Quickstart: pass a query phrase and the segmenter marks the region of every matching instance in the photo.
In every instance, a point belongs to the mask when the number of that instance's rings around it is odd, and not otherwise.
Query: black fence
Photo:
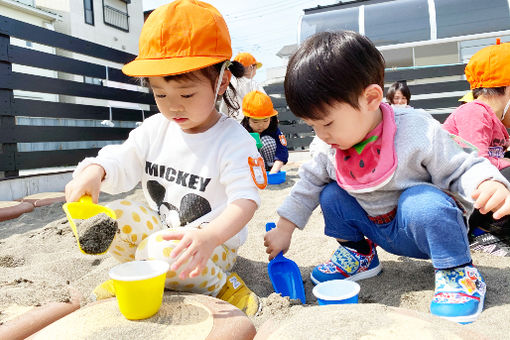
[[[407,80],[412,95],[410,105],[416,108],[424,109],[433,115],[438,121],[443,122],[451,111],[460,104],[457,100],[463,95],[459,95],[459,91],[465,91],[469,90],[469,83],[465,80],[460,79],[464,74],[465,63],[450,65],[397,69],[387,69],[385,73],[385,81],[387,85],[385,91],[392,82],[396,81]],[[290,150],[307,148],[314,136],[313,130],[301,120],[293,115],[287,105],[284,94],[283,82],[263,86],[268,95],[270,95],[275,109],[279,112],[280,128],[286,137],[288,144]],[[424,82],[420,84],[412,85],[413,81]],[[420,99],[414,99],[416,96],[425,97]]]
[[[152,94],[133,86],[123,90],[110,84],[135,84],[135,80],[124,75],[119,68],[105,66],[106,62],[121,65],[134,59],[134,55],[5,17],[0,15],[0,142],[2,146],[0,156],[0,170],[4,177],[18,176],[19,170],[71,165],[75,165],[84,157],[96,155],[99,147],[64,149],[57,147],[53,150],[20,152],[19,143],[60,143],[89,141],[91,145],[98,141],[124,141],[136,122],[157,112]],[[132,124],[116,124],[117,128],[96,124],[92,126],[49,126],[18,124],[19,117],[28,118],[56,118],[60,120],[73,120],[96,121],[109,120],[127,122]],[[13,95],[16,90],[58,95],[59,98],[66,98],[66,102],[26,99]],[[130,103],[131,106],[142,105],[147,109],[113,107],[109,104],[77,104],[75,98],[81,98]],[[12,37],[55,48],[56,53],[48,53],[14,45],[10,42]],[[49,77],[13,71],[13,65],[21,65],[35,67],[41,69],[55,71],[56,77]],[[65,55],[79,54],[92,61],[82,61]],[[75,78],[79,75],[79,81],[61,78]],[[86,82],[87,78],[95,81]]]

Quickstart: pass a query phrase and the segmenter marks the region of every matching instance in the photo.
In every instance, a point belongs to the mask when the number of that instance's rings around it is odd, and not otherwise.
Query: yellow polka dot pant
[[[120,262],[126,262],[134,260],[143,260],[156,259],[165,261],[171,264],[176,260],[170,258],[170,254],[179,240],[164,241],[162,236],[168,229],[161,222],[157,213],[140,203],[127,200],[112,201],[108,206],[116,212],[119,229],[109,250],[110,254]],[[166,288],[178,291],[184,291],[216,296],[226,282],[227,273],[234,265],[236,258],[236,249],[231,249],[223,245],[216,247],[201,274],[193,278],[179,279],[180,270],[176,271],[168,270],[166,280]],[[178,228],[182,230],[190,230],[190,228]]]
[[[215,296],[217,295],[225,283],[228,275],[227,273],[235,263],[236,253],[224,245],[220,245],[214,249],[211,257],[207,262],[206,266],[198,276],[193,278],[180,279],[179,276],[183,266],[176,271],[168,270],[166,280],[166,288],[173,290],[191,292]],[[163,241],[164,229],[151,235],[140,244],[136,251],[136,260],[156,259],[163,260],[171,264],[176,260],[169,257],[174,247],[181,241],[177,240]],[[188,230],[191,228],[183,228]]]

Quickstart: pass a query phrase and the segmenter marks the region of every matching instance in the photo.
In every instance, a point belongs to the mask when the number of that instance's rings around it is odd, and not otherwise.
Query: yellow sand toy
[[[85,254],[100,255],[107,252],[117,231],[116,214],[112,209],[93,203],[91,196],[85,195],[80,198],[79,202],[64,203],[63,207],[68,219],[69,223],[76,238],[80,251]]]

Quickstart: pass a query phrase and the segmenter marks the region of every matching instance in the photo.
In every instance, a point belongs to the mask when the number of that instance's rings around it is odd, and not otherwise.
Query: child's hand
[[[498,219],[509,214],[510,214],[510,193],[506,186],[499,182],[490,180],[481,183],[471,196],[475,200],[474,207],[479,209],[480,213],[485,214],[492,210],[493,213],[493,218]]]
[[[178,258],[171,266],[170,269],[176,272],[182,265],[183,269],[179,276],[182,279],[195,277],[199,275],[205,267],[214,250],[218,244],[206,229],[192,229],[194,230],[178,231],[170,231],[166,234],[162,236],[164,240],[180,240],[180,241],[170,254],[170,258]]]
[[[296,227],[293,223],[286,219],[281,216],[277,223],[277,227],[271,230],[265,234],[264,239],[264,246],[266,246],[266,251],[269,255],[269,260],[272,260],[280,251],[287,252],[290,246],[292,234]]]
[[[83,169],[78,175],[65,186],[65,196],[67,202],[75,202],[79,200],[82,196],[86,195],[90,195],[94,203],[98,203],[99,194],[102,180],[105,175],[105,171],[103,167],[97,164],[91,164]]]
[[[269,173],[272,174],[278,173],[284,165],[282,161],[278,160],[276,160],[273,165]]]

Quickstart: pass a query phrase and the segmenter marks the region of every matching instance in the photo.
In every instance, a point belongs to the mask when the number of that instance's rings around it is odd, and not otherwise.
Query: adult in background
[[[389,105],[400,107],[411,107],[409,104],[411,96],[411,93],[407,84],[403,81],[397,81],[390,86],[386,95],[386,98]]]
[[[237,78],[232,78],[231,83],[235,90],[235,91],[229,88],[226,93],[227,97],[238,104],[235,109],[229,109],[226,104],[224,99],[221,100],[219,110],[221,112],[229,113],[229,116],[241,122],[244,117],[241,107],[243,98],[251,91],[258,91],[266,94],[262,86],[261,86],[254,80],[257,70],[262,67],[262,63],[258,62],[252,54],[245,52],[241,52],[233,60],[242,64],[245,69],[243,77]]]

